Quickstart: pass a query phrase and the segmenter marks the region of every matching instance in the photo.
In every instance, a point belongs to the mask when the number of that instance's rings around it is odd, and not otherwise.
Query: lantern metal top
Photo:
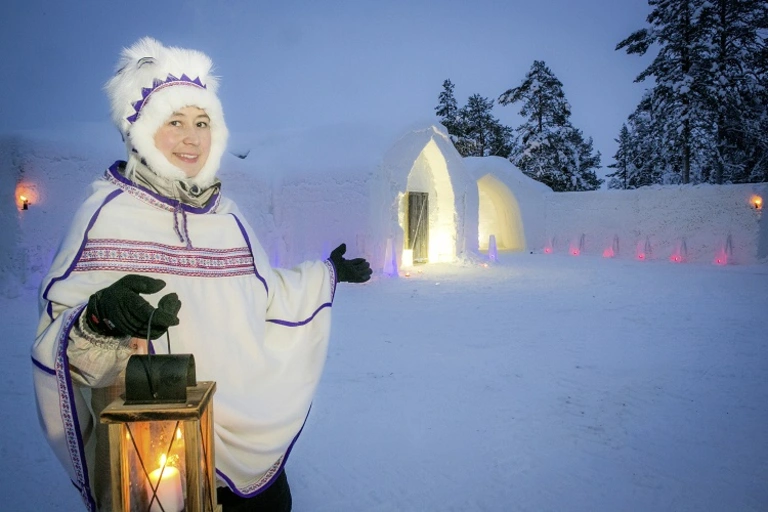
[[[168,403],[184,403],[187,397],[186,392],[187,387],[197,385],[194,355],[190,354],[134,354],[129,358],[125,372],[125,405]]]
[[[187,400],[182,403],[128,404],[122,399],[115,400],[102,411],[100,418],[100,423],[121,423],[143,421],[153,421],[174,420],[187,421],[201,418],[203,413],[211,400],[216,388],[216,381],[199,381],[196,386],[186,388]]]

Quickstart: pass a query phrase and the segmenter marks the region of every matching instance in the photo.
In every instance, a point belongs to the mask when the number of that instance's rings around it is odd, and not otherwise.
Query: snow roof
[[[527,176],[511,162],[508,159],[500,157],[465,157],[464,162],[465,166],[470,174],[477,180],[490,173],[494,175],[515,191],[520,191],[527,190],[539,193],[552,192],[550,187]]]

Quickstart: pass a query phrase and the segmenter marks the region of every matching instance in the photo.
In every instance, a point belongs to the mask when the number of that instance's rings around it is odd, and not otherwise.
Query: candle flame
[[[751,197],[751,202],[755,209],[761,209],[762,207],[762,197],[755,195]]]
[[[181,439],[182,437],[182,433],[180,428],[177,428],[176,431],[176,437],[177,439]]]
[[[165,466],[167,462],[167,458],[165,454],[162,454],[160,458],[160,468],[165,467]]]
[[[23,202],[27,201],[27,197],[25,195],[21,195],[20,194],[19,199]]]

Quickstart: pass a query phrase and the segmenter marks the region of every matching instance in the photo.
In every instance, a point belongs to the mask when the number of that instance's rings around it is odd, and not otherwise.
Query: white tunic
[[[273,269],[251,229],[232,201],[217,195],[203,208],[196,208],[159,196],[124,179],[115,163],[93,186],[93,192],[80,209],[41,287],[41,318],[32,354],[36,395],[41,422],[51,445],[90,509],[95,509],[92,485],[95,422],[88,407],[90,389],[72,378],[71,368],[67,350],[75,337],[73,329],[90,295],[128,274],[140,274],[164,280],[167,286],[157,294],[143,296],[154,305],[166,293],[176,292],[182,303],[178,325],[169,329],[172,353],[194,353],[198,380],[212,380],[218,383],[214,401],[216,468],[218,476],[241,495],[253,495],[269,483],[281,469],[306,419],[326,358],[330,329],[331,307],[337,279],[331,262],[307,262],[291,270]],[[112,358],[102,357],[104,348],[94,347],[90,357],[107,360],[113,375],[124,369],[130,350],[112,352]],[[154,344],[156,353],[167,353],[165,339]]]

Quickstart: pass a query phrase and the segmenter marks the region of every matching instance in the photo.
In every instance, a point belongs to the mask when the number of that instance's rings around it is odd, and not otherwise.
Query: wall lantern
[[[29,206],[29,199],[24,195],[20,195],[18,199],[21,205],[21,210],[28,210]]]
[[[750,204],[757,210],[761,210],[763,202],[762,197],[755,195],[753,196],[752,196],[750,200]]]
[[[190,354],[177,355],[135,355],[130,357],[126,372],[126,388],[125,399],[119,398],[104,409],[100,416],[101,423],[108,424],[113,512],[222,512],[216,497],[213,428],[213,395],[217,386],[215,382],[196,382],[194,360]]]

